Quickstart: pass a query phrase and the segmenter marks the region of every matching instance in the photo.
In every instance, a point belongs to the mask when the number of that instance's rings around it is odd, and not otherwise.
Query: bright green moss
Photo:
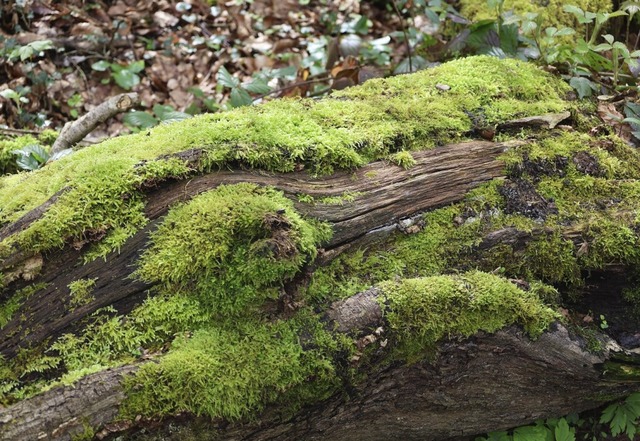
[[[0,329],[4,327],[13,317],[14,313],[18,310],[25,300],[27,299],[37,291],[44,288],[47,285],[43,283],[38,283],[26,287],[16,291],[13,295],[0,305]]]
[[[165,290],[173,292],[188,292],[196,296],[214,311],[224,313],[237,313],[249,307],[258,309],[265,299],[278,299],[283,282],[292,278],[304,264],[316,256],[318,245],[329,237],[329,229],[316,222],[303,220],[294,210],[292,202],[277,191],[250,184],[240,184],[231,186],[222,186],[196,197],[186,204],[172,209],[160,227],[152,235],[152,246],[142,256],[137,274],[143,281],[161,284]]]
[[[15,173],[19,170],[16,163],[17,156],[11,152],[32,144],[37,144],[38,140],[34,137],[30,135],[20,136],[21,137],[0,139],[0,176],[2,175]]]
[[[11,222],[44,202],[57,192],[67,189],[41,219],[0,243],[0,258],[17,245],[27,250],[43,251],[62,246],[70,241],[83,245],[102,236],[101,242],[89,250],[88,260],[118,249],[125,240],[145,225],[143,185],[172,177],[183,178],[190,174],[226,166],[241,164],[272,171],[288,172],[303,164],[313,173],[324,174],[339,169],[354,168],[404,149],[422,149],[464,138],[472,127],[468,113],[482,113],[489,125],[508,119],[566,110],[570,105],[562,99],[569,89],[566,84],[530,64],[488,57],[473,57],[450,62],[436,68],[409,75],[370,81],[361,86],[342,91],[325,100],[276,100],[260,106],[237,109],[229,112],[200,116],[174,124],[158,126],[148,132],[112,139],[95,146],[88,147],[32,173],[13,175],[0,179],[0,224]],[[200,159],[194,163],[166,156],[192,149],[202,151]],[[452,88],[444,92],[435,87],[439,83],[446,83]]]
[[[95,286],[96,279],[81,279],[71,282],[68,286],[70,293],[70,304],[71,308],[75,308],[89,303],[93,300],[92,292]]]
[[[574,28],[579,27],[574,15],[563,11],[563,6],[569,4],[577,6],[585,11],[592,12],[609,12],[613,9],[611,0],[573,0],[569,2],[562,0],[505,0],[504,5],[504,11],[512,11],[517,14],[534,13],[540,14],[544,17],[543,27],[553,26],[558,27],[569,27]],[[486,19],[496,19],[496,11],[489,8],[486,1],[470,0],[461,0],[461,5],[460,10],[463,15],[475,21]]]
[[[391,155],[389,159],[395,164],[406,169],[412,167],[416,162],[410,152],[406,151],[401,151]]]
[[[132,418],[137,415],[152,416],[170,414],[187,411],[197,415],[235,419],[252,416],[266,405],[279,399],[282,395],[298,388],[306,389],[306,385],[312,378],[317,390],[313,401],[320,399],[338,386],[331,362],[326,358],[332,349],[315,347],[303,348],[300,341],[300,328],[306,329],[314,345],[314,329],[319,326],[304,320],[293,319],[266,324],[254,323],[247,320],[232,327],[214,327],[197,331],[189,338],[177,338],[172,347],[172,351],[156,363],[145,364],[125,385],[127,397],[120,410],[125,418]],[[318,393],[318,389],[324,389],[324,393]]]
[[[384,294],[380,300],[385,312],[385,317],[397,341],[400,355],[411,360],[420,359],[434,349],[436,343],[444,338],[467,337],[480,331],[493,332],[512,324],[522,325],[532,338],[539,336],[559,315],[547,307],[532,293],[523,291],[503,278],[486,273],[475,271],[456,276],[440,276],[381,283],[379,287]]]

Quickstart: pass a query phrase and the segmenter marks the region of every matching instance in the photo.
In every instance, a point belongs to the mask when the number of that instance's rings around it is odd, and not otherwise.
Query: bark
[[[623,349],[612,337],[624,339],[633,348],[639,328],[637,320],[627,314],[620,294],[627,285],[623,267],[613,265],[591,276],[574,310],[605,314],[612,327],[608,336],[601,332],[595,336],[605,348],[598,355],[587,351],[587,342],[557,322],[537,340],[532,342],[522,329],[512,326],[491,334],[480,332],[466,340],[451,339],[439,343],[437,357],[408,364],[396,362],[368,367],[366,380],[353,384],[346,383],[343,391],[283,422],[275,409],[267,408],[257,421],[240,423],[181,415],[162,420],[117,421],[115,417],[123,397],[122,377],[135,371],[144,361],[89,375],[71,386],[61,386],[0,410],[0,440],[30,439],[69,440],[89,427],[98,428],[97,439],[136,434],[143,428],[171,440],[191,434],[202,440],[214,435],[231,440],[445,440],[526,424],[539,418],[554,417],[591,408],[638,390],[636,374],[621,375],[622,368],[633,369],[636,355]],[[335,233],[314,265],[326,264],[349,248],[366,245],[398,230],[411,235],[412,219],[419,214],[460,200],[472,189],[485,182],[505,178],[504,164],[497,157],[520,142],[473,141],[414,153],[415,165],[406,170],[386,162],[372,163],[353,172],[341,172],[319,179],[305,173],[271,174],[250,170],[229,170],[198,176],[188,181],[148,182],[146,214],[152,222],[104,261],[77,266],[81,251],[69,246],[46,256],[32,255],[18,249],[0,264],[0,269],[19,271],[11,288],[18,289],[33,281],[22,280],[29,264],[39,266],[37,280],[48,285],[26,300],[12,320],[0,330],[0,351],[6,359],[15,356],[21,348],[36,347],[64,333],[80,330],[84,318],[100,308],[112,305],[125,314],[143,299],[151,286],[131,278],[135,260],[145,248],[149,232],[154,230],[169,207],[221,184],[249,182],[276,187],[294,200],[300,213],[331,223]],[[342,301],[332,303],[324,313],[328,329],[357,336],[359,347],[384,348],[387,343],[381,330],[386,326],[375,287]],[[475,248],[480,251],[507,244],[517,250],[546,231],[543,227],[526,232],[508,227],[497,229],[479,240]],[[64,306],[65,286],[78,279],[97,279],[93,302],[70,311]],[[17,221],[0,229],[0,240],[29,226],[54,203],[58,195]],[[358,193],[357,203],[340,205],[304,204],[295,198],[300,192],[316,197],[341,196],[345,192]],[[562,118],[541,118],[511,122],[504,131],[529,124],[555,126]],[[549,209],[552,201],[529,199],[531,210]],[[526,191],[506,180],[507,200]],[[568,226],[563,236],[580,243],[582,231]],[[196,150],[182,153],[183,159],[196,162],[202,153]]]

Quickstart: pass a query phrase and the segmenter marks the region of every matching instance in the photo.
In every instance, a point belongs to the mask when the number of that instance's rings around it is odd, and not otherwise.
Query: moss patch
[[[68,286],[70,293],[70,307],[74,309],[77,307],[84,305],[91,302],[93,300],[93,296],[91,294],[95,286],[95,279],[81,279],[71,282]]]
[[[223,186],[198,196],[185,205],[172,209],[156,232],[152,233],[152,246],[142,257],[137,274],[144,281],[161,284],[165,290],[176,292],[189,292],[217,313],[236,314],[250,307],[259,308],[265,300],[278,298],[282,284],[293,277],[303,264],[315,258],[319,244],[330,237],[330,229],[316,222],[304,220],[293,210],[293,204],[278,191],[249,184],[240,184],[231,186]]]
[[[0,179],[0,225],[13,221],[44,202],[62,189],[67,189],[41,219],[0,243],[0,258],[18,246],[25,250],[46,251],[72,242],[77,246],[100,242],[86,257],[92,259],[118,249],[125,240],[145,225],[143,185],[235,164],[241,164],[272,171],[289,172],[301,164],[314,173],[329,173],[336,169],[354,168],[402,150],[422,149],[465,138],[473,127],[468,114],[482,113],[489,124],[510,119],[566,110],[570,105],[562,99],[570,87],[530,64],[488,57],[473,57],[454,61],[416,74],[369,81],[363,85],[339,92],[327,100],[276,100],[260,106],[243,108],[228,112],[201,116],[170,125],[162,125],[147,132],[113,139],[81,150],[32,173],[13,175]],[[196,163],[170,155],[195,149],[203,152]],[[407,154],[402,154],[397,158],[404,166],[409,165]],[[444,82],[452,88],[444,92],[435,86]]]
[[[504,5],[504,11],[512,11],[516,14],[522,15],[526,13],[536,13],[541,14],[544,19],[543,27],[554,26],[559,28],[564,27],[576,28],[580,26],[573,15],[564,11],[563,6],[567,4],[575,5],[588,12],[611,12],[613,3],[609,0],[572,0],[570,3],[562,0],[505,0]],[[463,15],[475,21],[486,19],[496,19],[496,12],[489,9],[486,1],[468,0],[461,0],[461,5],[460,10]]]
[[[263,324],[246,321],[230,327],[218,327],[199,330],[189,338],[179,338],[173,344],[172,351],[157,364],[153,363],[144,365],[125,385],[128,396],[121,409],[124,417],[132,418],[138,415],[151,416],[176,413],[185,411],[214,418],[237,419],[253,415],[268,403],[276,401],[284,394],[290,396],[295,389],[308,390],[309,381],[313,381],[313,401],[317,401],[335,390],[338,385],[330,358],[335,347],[316,347],[317,341],[328,341],[321,338],[316,338],[316,334],[324,332],[317,322],[299,317],[292,320]],[[305,329],[313,346],[304,348],[300,340],[300,329]]]
[[[398,342],[398,352],[410,360],[417,360],[434,349],[436,343],[444,338],[459,337],[468,337],[479,331],[493,332],[512,324],[520,324],[525,328],[531,337],[538,337],[559,315],[543,304],[535,294],[523,291],[504,279],[490,274],[476,271],[457,276],[436,276],[417,279],[407,279],[397,282],[391,281],[378,285],[384,294],[381,300],[385,312],[385,316]]]

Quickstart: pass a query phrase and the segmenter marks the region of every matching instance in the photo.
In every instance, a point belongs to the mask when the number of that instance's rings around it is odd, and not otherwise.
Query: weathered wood
[[[327,177],[313,177],[304,172],[285,174],[270,174],[254,171],[220,171],[203,175],[187,181],[168,182],[156,188],[149,188],[146,214],[151,221],[147,227],[128,240],[119,250],[107,256],[108,266],[101,259],[82,266],[78,264],[82,252],[70,246],[45,259],[39,279],[48,285],[28,299],[10,322],[0,330],[0,353],[12,357],[20,347],[36,346],[47,338],[71,331],[80,319],[105,306],[112,305],[123,312],[129,311],[150,287],[129,277],[134,270],[138,256],[145,248],[149,232],[155,229],[159,220],[171,206],[223,184],[249,182],[279,188],[296,201],[296,207],[306,215],[329,222],[333,225],[334,236],[326,246],[327,251],[355,241],[368,232],[393,223],[405,217],[459,200],[471,189],[504,173],[502,163],[496,159],[498,155],[522,142],[495,143],[484,141],[472,141],[414,153],[416,165],[407,170],[389,163],[380,161],[363,167],[353,172],[340,172]],[[68,284],[78,279],[97,279],[93,293],[95,300],[70,312],[66,304],[68,297]],[[340,196],[346,193],[357,194],[355,201],[336,205],[302,203],[297,201],[297,194],[308,194],[316,198]],[[51,204],[50,200],[0,232],[6,234],[23,229],[39,218]],[[6,268],[27,257],[19,250],[0,265]],[[21,311],[27,311],[29,318],[26,324],[21,321]]]

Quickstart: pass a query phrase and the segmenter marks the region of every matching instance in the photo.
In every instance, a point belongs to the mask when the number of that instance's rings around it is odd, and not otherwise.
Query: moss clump
[[[132,418],[138,415],[150,416],[179,413],[185,411],[214,418],[237,419],[253,415],[267,404],[274,401],[298,388],[305,389],[312,378],[316,392],[313,401],[321,399],[338,386],[332,364],[327,357],[332,352],[330,348],[303,348],[300,342],[300,329],[308,330],[310,341],[316,343],[315,334],[322,331],[318,323],[301,318],[265,324],[253,323],[248,320],[230,327],[217,327],[199,330],[189,338],[179,338],[173,344],[171,352],[161,359],[159,363],[148,363],[141,367],[134,377],[127,379],[125,386],[127,397],[120,410],[125,418]]]
[[[563,6],[567,4],[575,5],[588,12],[610,12],[613,6],[611,0],[572,0],[570,3],[563,0],[505,0],[504,5],[504,11],[512,11],[516,14],[522,15],[526,13],[535,13],[539,14],[544,18],[543,27],[554,26],[559,28],[566,27],[575,28],[579,26],[574,15],[568,13],[563,10]],[[460,12],[465,16],[475,21],[496,18],[496,11],[489,8],[486,1],[468,0],[461,0]]]
[[[81,279],[71,282],[68,286],[70,293],[70,305],[72,309],[89,303],[93,300],[93,296],[91,294],[95,286],[96,279]]]
[[[303,220],[295,211],[291,202],[281,192],[251,184],[222,186],[196,197],[188,203],[172,209],[158,229],[151,237],[152,245],[142,256],[137,274],[143,281],[161,284],[165,290],[176,292],[189,292],[217,313],[238,313],[249,307],[259,308],[265,299],[277,299],[283,282],[292,278],[304,264],[316,256],[318,245],[330,236],[329,228],[316,222]]]
[[[413,166],[416,162],[410,152],[405,151],[401,151],[393,154],[389,157],[390,161],[399,166],[407,169]]]
[[[567,110],[570,106],[563,98],[569,87],[563,82],[527,63],[482,56],[457,60],[416,74],[369,81],[361,86],[342,91],[325,100],[277,100],[255,107],[247,107],[223,113],[199,116],[175,124],[159,126],[144,133],[112,139],[95,146],[88,147],[32,173],[8,176],[0,179],[0,225],[14,221],[63,189],[67,189],[37,222],[0,242],[0,259],[16,247],[26,251],[43,251],[63,246],[70,241],[81,245],[102,239],[87,257],[105,256],[145,225],[143,188],[146,183],[202,172],[225,166],[241,164],[272,171],[289,172],[301,164],[314,173],[321,174],[357,167],[377,159],[383,159],[400,150],[422,149],[464,138],[473,129],[469,113],[481,113],[489,124],[509,119]],[[199,151],[198,161],[190,162],[174,155],[187,151]],[[444,92],[435,86],[444,82],[451,88]]]
[[[437,276],[415,279],[407,279],[397,282],[385,282],[379,285],[384,295],[381,299],[385,312],[385,317],[398,341],[398,350],[401,355],[411,360],[419,359],[432,350],[437,342],[445,338],[470,336],[479,331],[493,332],[512,324],[522,325],[532,338],[538,337],[559,315],[543,304],[540,299],[530,292],[525,292],[503,278],[486,273],[475,271],[456,276]]]

